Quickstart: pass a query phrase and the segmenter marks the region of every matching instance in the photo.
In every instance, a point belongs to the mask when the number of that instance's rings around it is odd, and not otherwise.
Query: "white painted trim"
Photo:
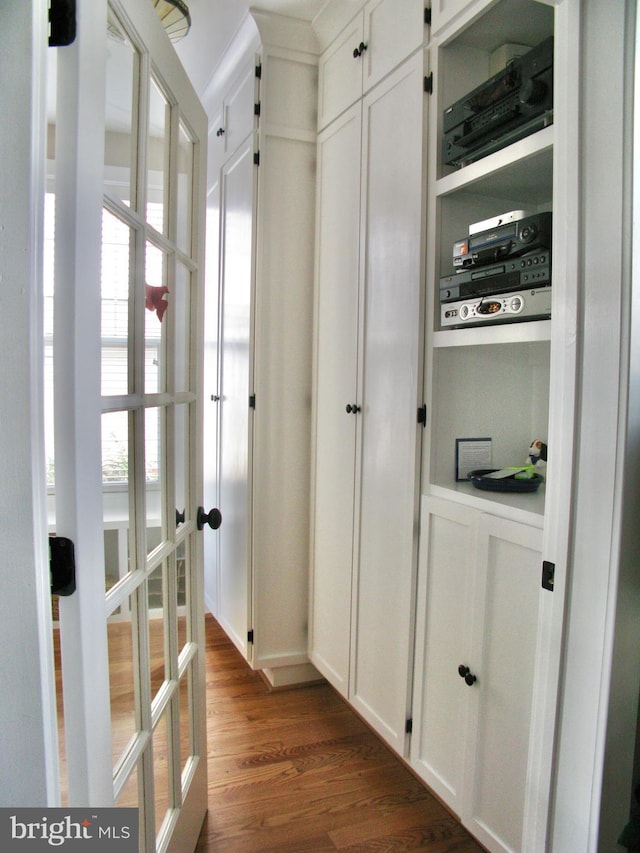
[[[578,266],[581,298],[578,307],[578,385],[575,457],[575,484],[570,505],[573,516],[567,583],[567,611],[562,680],[558,715],[555,793],[549,843],[553,853],[613,853],[622,824],[612,828],[629,793],[623,767],[604,784],[606,742],[622,718],[615,706],[623,695],[612,689],[614,638],[618,631],[616,605],[629,592],[620,586],[618,551],[621,539],[621,461],[626,449],[620,446],[620,425],[628,406],[624,364],[628,318],[624,318],[627,282],[624,269],[625,185],[629,179],[624,163],[624,115],[625,61],[623,54],[627,4],[597,0],[580,4],[582,73],[580,102],[580,173]],[[621,746],[631,754],[634,742],[628,731],[617,731]],[[635,683],[625,687],[638,695],[637,669]],[[611,813],[603,820],[604,808]]]
[[[211,121],[221,109],[223,97],[238,69],[241,59],[248,55],[251,51],[255,53],[260,49],[260,37],[255,23],[251,15],[247,14],[238,32],[221,58],[207,84],[202,95],[202,103]]]
[[[263,45],[285,48],[300,51],[317,55],[319,51],[319,45],[315,34],[308,22],[288,16],[266,12],[252,6],[249,11],[257,26]]]
[[[43,374],[44,342],[42,284],[43,279],[44,199],[46,184],[46,135],[48,26],[47,21],[47,0],[33,0],[33,88],[31,150],[32,176],[30,259],[32,266],[30,280],[34,298],[30,348],[33,355],[30,389],[33,424],[32,451],[32,512],[36,566],[35,578],[37,595],[39,644],[41,649],[40,668],[40,683],[43,699],[43,726],[45,741],[45,778],[48,805],[55,806],[60,803],[60,788],[55,668],[53,655],[50,571],[48,545],[48,527],[43,400],[44,378]]]
[[[6,402],[0,422],[0,467],[2,471],[0,529],[3,564],[3,590],[0,605],[0,642],[3,648],[3,691],[0,700],[0,798],[2,806],[57,806],[59,799],[56,714],[49,579],[44,448],[42,266],[44,189],[45,185],[47,6],[46,0],[26,0],[20,4],[3,2],[0,38],[0,76],[5,83],[0,94],[3,116],[0,141],[4,164],[0,178],[0,285],[2,296],[0,338],[6,364],[0,375],[0,398]]]
[[[311,663],[292,666],[281,666],[273,668],[266,668],[260,671],[272,689],[281,689],[287,687],[295,687],[304,686],[315,683],[324,682],[324,678]]]

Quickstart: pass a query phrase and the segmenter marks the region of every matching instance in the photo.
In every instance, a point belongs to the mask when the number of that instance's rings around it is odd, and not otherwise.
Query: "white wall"
[[[573,541],[569,583],[564,671],[558,731],[558,758],[551,849],[556,853],[614,853],[618,836],[628,818],[640,668],[640,605],[638,568],[632,557],[638,554],[638,519],[627,511],[636,505],[637,467],[630,467],[638,458],[637,440],[639,420],[637,367],[629,360],[630,338],[630,195],[629,124],[632,112],[625,108],[630,75],[624,50],[625,32],[632,33],[624,17],[635,9],[634,1],[591,0],[583,5],[582,34],[581,207],[582,214],[579,387],[575,501],[566,511],[573,514]],[[637,338],[637,319],[632,329]]]
[[[44,92],[40,89],[45,69],[47,0],[0,0],[0,114],[0,149],[3,159],[0,175],[0,346],[4,365],[0,371],[0,546],[1,550],[0,637],[3,688],[0,697],[0,806],[55,805],[58,797],[53,663],[51,644],[48,556],[42,418],[41,247],[45,152]]]

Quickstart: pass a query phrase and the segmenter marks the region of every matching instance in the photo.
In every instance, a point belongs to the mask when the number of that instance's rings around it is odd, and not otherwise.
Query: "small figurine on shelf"
[[[547,444],[539,439],[535,439],[531,444],[529,448],[529,452],[526,464],[528,465],[532,465],[535,472],[543,476],[546,469],[547,459]]]

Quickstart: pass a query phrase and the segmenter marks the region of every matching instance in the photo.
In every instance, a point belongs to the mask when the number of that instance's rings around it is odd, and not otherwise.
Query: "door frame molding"
[[[11,369],[0,372],[1,399],[12,399],[0,422],[0,463],[3,473],[3,499],[16,513],[0,515],[0,537],[5,565],[16,569],[3,585],[0,637],[4,649],[3,664],[6,689],[0,702],[1,738],[3,760],[0,780],[4,805],[59,805],[57,726],[52,632],[45,477],[44,436],[42,261],[46,142],[47,0],[24,0],[20,3],[2,2],[3,25],[0,34],[0,73],[7,84],[1,88],[0,99],[4,120],[0,129],[0,143],[5,157],[0,184],[0,254],[2,258],[2,311],[0,315],[0,336],[5,354],[11,353]]]

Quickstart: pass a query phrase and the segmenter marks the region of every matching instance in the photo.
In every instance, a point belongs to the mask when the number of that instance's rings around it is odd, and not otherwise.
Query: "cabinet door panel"
[[[474,628],[473,650],[481,650],[481,658],[469,662],[478,679],[474,687],[478,703],[477,728],[471,730],[468,743],[475,745],[473,763],[468,762],[469,776],[465,782],[468,798],[462,817],[463,821],[478,838],[492,850],[507,852],[521,849],[526,799],[536,654],[541,594],[541,530],[483,514],[480,523],[480,555],[487,561],[478,574],[487,580],[476,610],[483,615]]]
[[[432,33],[439,31],[455,17],[471,4],[471,0],[432,0],[431,6],[432,12]]]
[[[356,428],[357,416],[346,412],[346,405],[357,403],[358,247],[360,182],[361,106],[357,105],[320,136],[318,149],[317,260],[315,381],[314,545],[313,549],[311,659],[316,666],[345,697],[348,689]]]
[[[371,0],[366,5],[364,11],[364,43],[368,46],[361,56],[363,63],[363,89],[365,93],[405,59],[423,43],[425,31],[423,0]]]
[[[249,559],[249,462],[250,430],[249,407],[251,330],[253,194],[253,141],[252,136],[226,164],[222,173],[221,238],[221,345],[220,452],[220,505],[225,524],[220,528],[219,621],[243,654],[247,653]]]
[[[257,79],[255,75],[255,63],[250,63],[244,68],[235,85],[224,100],[223,107],[223,133],[225,153],[232,154],[240,144],[254,128],[254,104],[257,100]]]
[[[414,722],[411,750],[411,764],[418,773],[449,806],[459,813],[463,778],[464,734],[468,726],[467,716],[471,690],[458,675],[458,667],[469,663],[471,619],[476,573],[478,512],[452,502],[424,497],[421,518],[421,535],[416,637],[416,675],[413,716]]]
[[[361,270],[366,285],[361,303],[363,338],[360,362],[362,395],[359,500],[356,522],[359,562],[353,617],[352,652],[352,700],[356,707],[396,750],[404,752],[404,731],[408,705],[408,670],[412,666],[410,642],[416,555],[418,450],[417,402],[421,351],[420,340],[422,193],[422,119],[423,113],[422,56],[417,56],[393,74],[364,100],[363,127],[363,161],[366,165],[362,195]]]
[[[353,52],[363,40],[362,14],[359,14],[340,34],[321,56],[319,68],[318,128],[322,129],[358,99],[362,93],[362,58],[354,57]]]

